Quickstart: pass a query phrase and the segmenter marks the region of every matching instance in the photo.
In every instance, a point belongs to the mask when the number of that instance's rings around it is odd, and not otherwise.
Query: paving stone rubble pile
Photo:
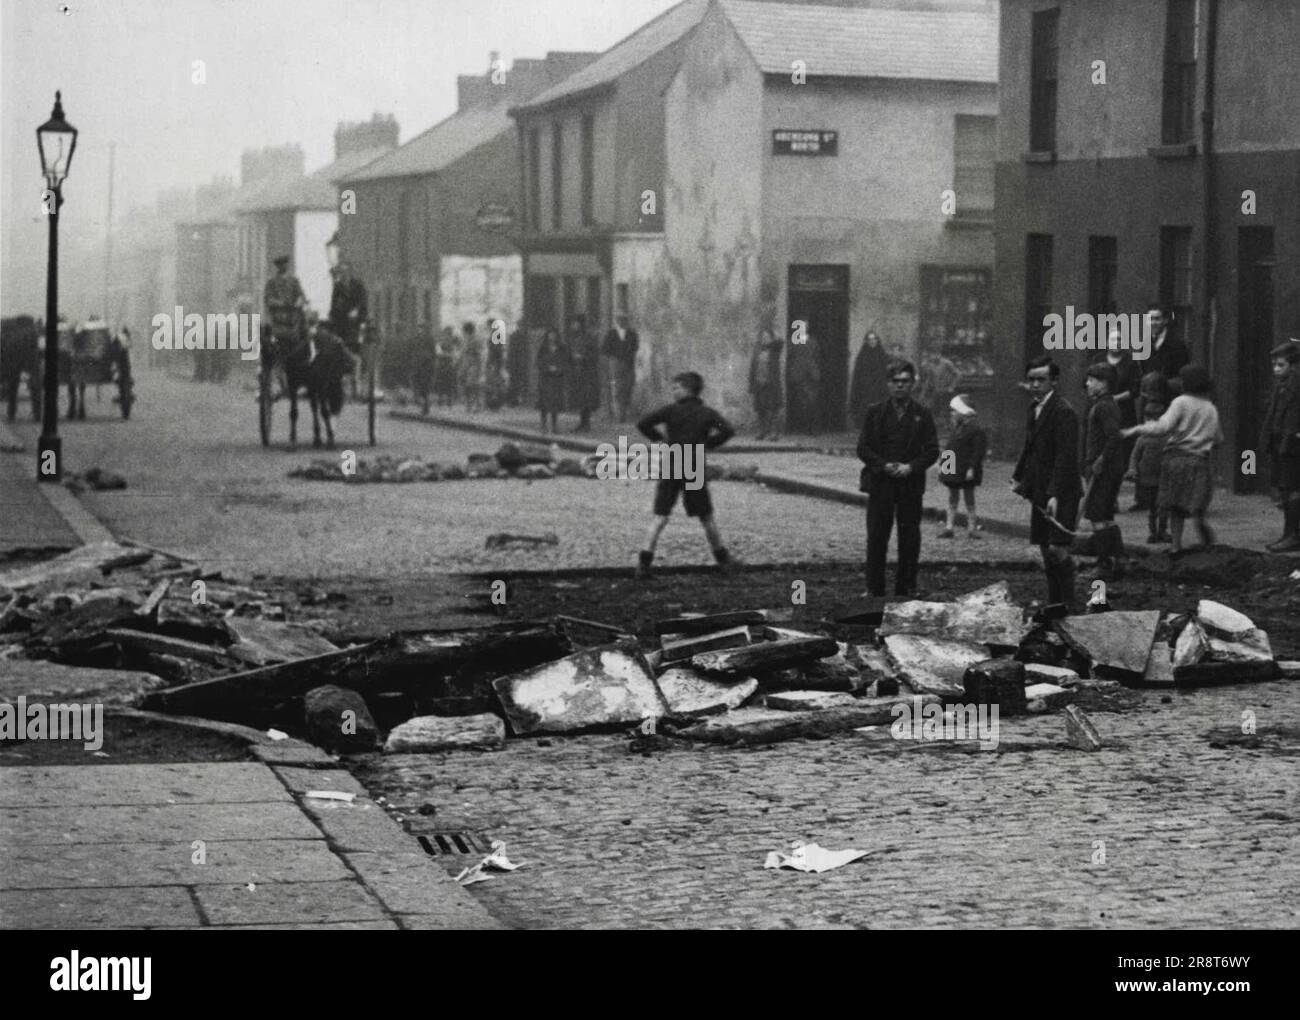
[[[330,751],[400,753],[502,748],[508,738],[630,729],[642,744],[676,739],[727,744],[754,744],[889,725],[901,705],[937,705],[950,715],[961,705],[997,705],[1002,716],[1069,710],[1064,729],[1070,745],[1095,749],[1102,741],[1084,711],[1121,711],[1143,700],[1136,688],[1165,689],[1295,678],[1300,665],[1275,660],[1267,634],[1231,607],[1203,598],[1190,612],[1102,611],[1069,617],[1060,606],[1029,612],[1013,602],[1004,581],[947,602],[858,600],[827,615],[820,634],[789,629],[790,610],[748,610],[659,620],[653,638],[640,638],[608,624],[560,616],[463,632],[442,630],[395,632],[381,639],[339,647],[299,620],[330,595],[318,590],[278,596],[210,574],[172,555],[131,545],[104,542],[35,566],[0,571],[0,701],[22,694],[76,697],[295,730]]]

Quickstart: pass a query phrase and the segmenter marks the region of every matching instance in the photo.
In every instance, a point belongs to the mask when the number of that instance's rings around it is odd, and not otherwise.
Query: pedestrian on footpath
[[[1082,516],[1091,524],[1097,563],[1094,578],[1111,579],[1121,566],[1124,550],[1120,528],[1114,521],[1116,502],[1125,471],[1124,442],[1121,426],[1121,412],[1112,394],[1118,376],[1112,365],[1103,362],[1090,366],[1086,372],[1085,385],[1089,406],[1084,433],[1083,471],[1086,487]]]
[[[895,579],[895,595],[910,596],[916,592],[921,539],[920,525],[926,470],[939,459],[936,424],[930,411],[910,397],[916,381],[916,368],[908,361],[893,361],[887,369],[891,398],[867,408],[856,451],[864,466],[860,475],[860,490],[868,495],[866,571],[869,596],[885,595],[885,567],[890,534],[896,521],[898,530],[898,562]]]
[[[476,412],[482,408],[483,376],[484,372],[482,344],[476,335],[474,322],[465,322],[462,327],[463,340],[460,353],[459,370],[459,383],[467,412]]]
[[[940,460],[939,481],[949,489],[949,500],[944,528],[937,536],[942,539],[953,539],[959,499],[964,498],[966,513],[968,539],[980,539],[979,528],[976,512],[975,489],[982,483],[983,465],[987,450],[987,433],[976,421],[976,411],[969,405],[966,395],[956,395],[950,403],[950,435]]]
[[[1271,483],[1284,516],[1284,526],[1281,538],[1265,547],[1271,552],[1291,552],[1300,550],[1300,366],[1300,343],[1293,341],[1276,346],[1271,352],[1274,382],[1258,446],[1269,455],[1271,466]]]
[[[1180,372],[1180,392],[1158,420],[1146,422],[1124,432],[1128,435],[1166,435],[1167,442],[1162,463],[1158,502],[1160,509],[1169,513],[1171,520],[1172,553],[1182,552],[1184,525],[1187,517],[1193,518],[1205,547],[1214,545],[1215,535],[1205,518],[1213,493],[1213,483],[1210,461],[1214,448],[1224,442],[1219,413],[1211,398],[1212,384],[1207,370],[1201,365],[1185,365]]]
[[[700,397],[705,382],[698,373],[687,371],[673,377],[673,402],[643,417],[637,424],[638,431],[654,443],[666,443],[678,447],[677,463],[684,464],[686,447],[694,447],[700,484],[698,488],[687,487],[687,478],[662,478],[657,482],[653,508],[654,521],[649,530],[645,547],[640,551],[636,577],[643,580],[650,577],[657,543],[680,493],[687,517],[694,517],[699,520],[717,563],[722,570],[735,565],[724,545],[716,522],[707,480],[704,451],[720,447],[734,435],[734,429],[718,412],[704,403]]]
[[[868,407],[888,399],[887,370],[890,356],[875,330],[868,330],[855,360],[850,387],[849,410],[854,429],[861,430]]]
[[[537,357],[538,401],[537,406],[541,415],[541,432],[558,433],[558,413],[564,408],[566,377],[568,373],[569,357],[556,329],[548,327],[539,346]]]
[[[1079,419],[1074,409],[1058,392],[1060,368],[1049,356],[1040,356],[1027,363],[1025,387],[1034,401],[1028,417],[1025,445],[1013,472],[1012,490],[1031,503],[1030,541],[1039,546],[1046,578],[1048,604],[1064,604],[1070,613],[1074,610],[1075,566],[1070,552],[1081,494],[1079,466]]]
[[[460,354],[459,343],[452,328],[448,326],[443,328],[440,338],[435,347],[435,389],[438,406],[451,407],[455,402],[457,394],[457,381]]]
[[[604,339],[602,352],[606,361],[610,411],[613,422],[621,423],[626,421],[635,384],[635,364],[639,343],[639,334],[631,327],[628,315],[624,313],[618,316],[614,327],[609,330]]]
[[[566,342],[569,355],[570,406],[579,413],[579,422],[574,431],[581,433],[590,432],[590,416],[601,405],[600,362],[600,349],[596,339],[587,329],[585,317],[580,315],[572,318]]]
[[[1168,531],[1169,515],[1158,507],[1160,473],[1167,439],[1164,435],[1145,435],[1133,437],[1135,442],[1126,477],[1135,482],[1137,503],[1148,509],[1149,532],[1146,544],[1160,544],[1170,542],[1171,537]],[[1167,409],[1164,404],[1150,403],[1146,405],[1146,421],[1157,421]]]
[[[751,358],[749,378],[749,389],[758,423],[757,439],[780,439],[778,423],[781,407],[781,356],[784,345],[775,335],[772,329],[765,327],[759,331]]]

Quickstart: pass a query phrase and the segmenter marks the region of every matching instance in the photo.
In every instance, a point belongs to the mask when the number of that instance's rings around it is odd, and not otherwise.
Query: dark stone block
[[[990,659],[967,668],[963,677],[963,685],[967,701],[976,704],[997,704],[1001,715],[1021,714],[1027,711],[1024,664],[1014,659]]]

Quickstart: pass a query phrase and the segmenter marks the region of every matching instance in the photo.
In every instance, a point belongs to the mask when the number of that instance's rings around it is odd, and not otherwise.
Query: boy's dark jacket
[[[1282,378],[1275,381],[1262,426],[1259,447],[1275,455],[1287,458],[1300,457],[1300,408],[1300,369],[1293,365]]]
[[[939,478],[943,484],[958,488],[970,485],[980,485],[982,481],[983,462],[987,452],[987,433],[971,416],[962,416],[949,438],[945,450],[955,454],[951,472],[940,471]],[[974,477],[968,480],[965,475],[970,468],[974,470]]]
[[[1026,442],[1013,473],[1017,492],[1040,507],[1053,497],[1062,503],[1079,499],[1082,494],[1079,466],[1079,425],[1077,413],[1057,392],[1053,392],[1039,418],[1035,420],[1033,406],[1029,411]]]
[[[1121,411],[1113,397],[1107,394],[1093,400],[1088,411],[1081,472],[1090,479],[1099,466],[1102,474],[1122,474],[1124,469],[1123,454],[1123,439],[1120,434],[1121,422]]]
[[[1139,436],[1134,447],[1129,467],[1129,471],[1140,486],[1152,488],[1158,487],[1163,456],[1168,436],[1159,436]]]
[[[926,483],[925,471],[939,459],[939,447],[936,427],[930,411],[909,397],[905,406],[902,420],[904,456],[901,461],[910,465],[912,474],[902,479],[893,479],[884,470],[886,461],[879,451],[882,445],[884,416],[896,414],[889,400],[867,407],[857,449],[858,457],[865,465],[860,474],[860,491],[871,495],[881,482],[894,482],[919,493],[924,492]]]
[[[687,397],[649,413],[637,422],[637,427],[641,434],[656,442],[663,442],[666,438],[657,430],[660,424],[666,425],[667,436],[666,441],[671,444],[693,445],[701,444],[707,449],[713,449],[728,441],[734,434],[734,429],[717,411],[707,405],[698,397]]]

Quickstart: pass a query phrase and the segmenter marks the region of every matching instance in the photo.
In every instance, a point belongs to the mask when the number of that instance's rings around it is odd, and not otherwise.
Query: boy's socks
[[[719,565],[724,565],[730,562],[730,557],[726,547],[720,547],[713,550],[713,554],[716,561]]]
[[[639,552],[639,564],[645,568],[649,568],[653,562],[654,556],[653,552],[643,550]]]

